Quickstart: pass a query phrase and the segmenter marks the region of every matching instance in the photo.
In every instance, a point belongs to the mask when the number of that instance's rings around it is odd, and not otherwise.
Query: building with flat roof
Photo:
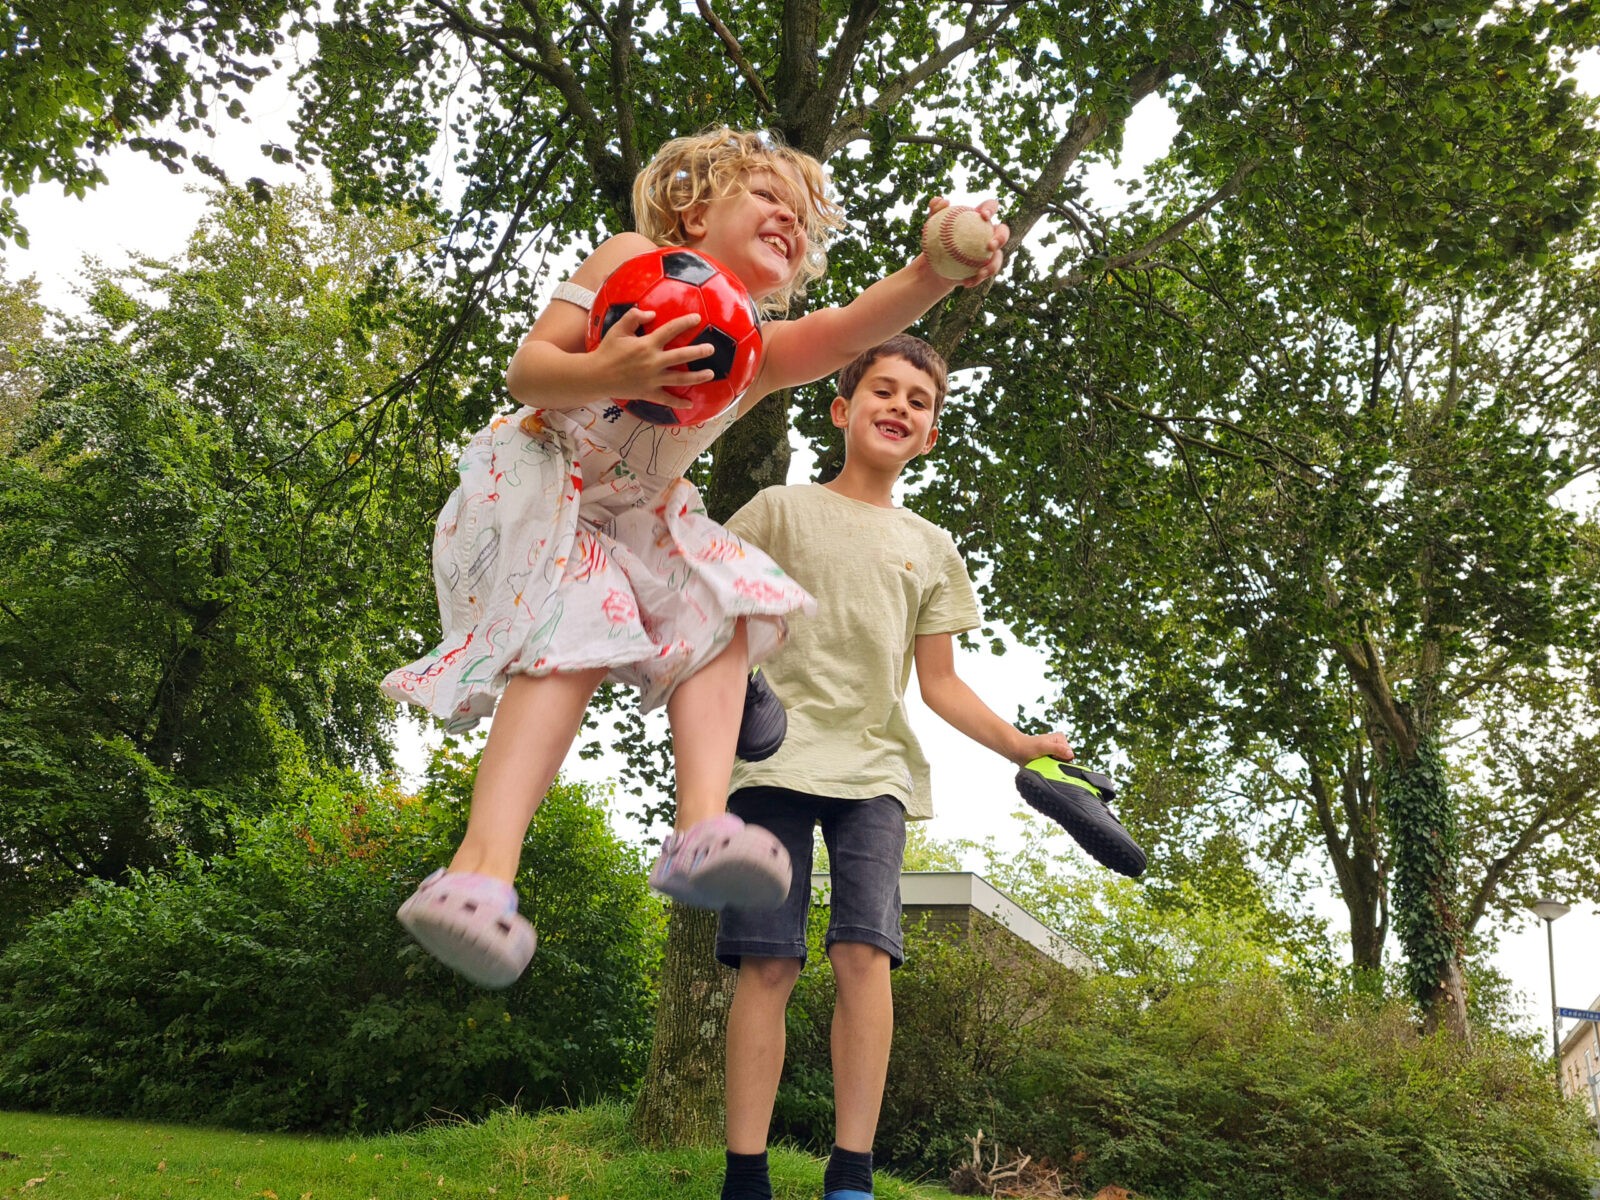
[[[928,931],[956,930],[965,935],[987,924],[1005,929],[1021,943],[1068,969],[1090,974],[1095,968],[1088,956],[978,874],[964,871],[908,871],[901,874],[902,925],[924,922]],[[831,881],[827,872],[812,875],[813,900],[825,904],[831,892]]]

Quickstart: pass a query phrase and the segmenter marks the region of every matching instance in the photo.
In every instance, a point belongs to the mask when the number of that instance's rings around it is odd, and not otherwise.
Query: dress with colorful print
[[[639,687],[644,711],[663,705],[676,687],[730,644],[738,618],[745,618],[751,662],[769,657],[783,641],[787,614],[815,611],[814,600],[759,549],[746,544],[707,516],[698,492],[681,473],[736,417],[737,405],[701,426],[651,425],[614,402],[566,410],[523,409],[496,418],[473,438],[459,461],[460,481],[436,521],[432,560],[444,637],[426,656],[388,674],[381,687],[389,698],[425,708],[460,733],[491,714],[509,676],[606,667],[611,679]]]

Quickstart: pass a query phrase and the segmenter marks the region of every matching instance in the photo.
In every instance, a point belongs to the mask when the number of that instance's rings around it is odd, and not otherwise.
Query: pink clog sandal
[[[536,933],[527,919],[518,914],[515,888],[503,881],[468,872],[448,873],[442,869],[427,877],[397,911],[397,919],[418,943],[433,956],[474,983],[487,988],[503,988],[514,982],[526,968],[536,947]]]
[[[682,832],[668,836],[648,879],[653,889],[687,906],[714,909],[732,907],[755,910],[776,908],[787,896],[793,872],[789,854],[769,830],[748,824],[733,814],[725,813],[699,822]]]

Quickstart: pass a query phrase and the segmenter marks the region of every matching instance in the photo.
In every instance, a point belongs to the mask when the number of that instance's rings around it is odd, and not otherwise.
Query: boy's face
[[[845,431],[847,456],[867,466],[900,468],[935,445],[938,435],[935,419],[936,383],[929,374],[898,355],[885,355],[872,362],[849,398],[835,397],[829,413],[834,424]]]
[[[794,279],[803,265],[808,247],[804,224],[797,219],[795,197],[805,195],[801,184],[775,168],[754,169],[743,179],[744,186],[688,212],[683,223],[692,247],[703,251],[736,274],[757,301],[778,292]]]

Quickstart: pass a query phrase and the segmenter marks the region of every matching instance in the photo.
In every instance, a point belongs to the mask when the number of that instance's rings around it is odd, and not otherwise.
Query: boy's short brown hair
[[[780,312],[827,270],[826,248],[832,237],[846,225],[843,211],[829,194],[829,182],[823,167],[813,156],[787,146],[776,134],[765,131],[743,131],[720,125],[696,135],[674,139],[664,144],[635,178],[633,190],[635,229],[658,245],[686,245],[689,240],[684,224],[686,215],[697,206],[739,190],[750,173],[759,169],[772,170],[791,194],[785,197],[807,235],[807,255],[791,285],[764,301],[763,312]]]
[[[839,376],[837,394],[847,399],[851,398],[862,379],[874,362],[885,357],[899,357],[928,374],[935,384],[934,420],[937,424],[946,397],[948,369],[946,361],[929,343],[913,335],[900,333],[864,352],[844,367]]]

